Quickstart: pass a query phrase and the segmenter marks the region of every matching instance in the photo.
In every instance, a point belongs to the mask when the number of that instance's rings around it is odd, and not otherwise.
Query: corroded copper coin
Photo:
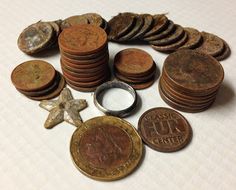
[[[86,18],[87,18],[87,19],[89,23],[90,24],[100,27],[103,25],[103,19],[99,14],[95,13],[87,13],[82,15],[80,16],[82,16]]]
[[[53,33],[54,31],[52,26],[51,25],[51,24],[44,22],[39,22],[29,26],[25,29],[23,30],[18,39],[17,43],[20,50],[27,54],[33,54],[38,52],[45,48],[53,37]]]
[[[11,75],[11,78],[12,82],[16,88],[25,91],[35,91],[43,89],[50,85],[53,81],[54,78],[56,74],[54,67],[50,64],[44,61],[38,60],[30,60],[32,61],[27,61],[17,66],[13,71]]]
[[[136,168],[140,161],[142,156],[142,151],[143,147],[141,138],[140,137],[132,125],[126,121],[116,117],[110,116],[102,116],[93,118],[85,122],[78,128],[77,128],[72,137],[70,145],[70,150],[74,164],[81,172],[91,178],[98,180],[108,181],[115,180],[122,178],[129,174]]]
[[[188,39],[184,45],[179,48],[182,49],[192,49],[197,47],[200,43],[202,39],[202,37],[201,33],[197,30],[193,28],[187,27],[185,27],[184,30],[187,34],[188,35]]]
[[[192,137],[192,131],[191,127],[186,119],[179,113],[171,109],[167,108],[157,107],[159,108],[153,108],[143,113],[139,120],[138,125],[138,130],[144,142],[150,147],[158,151],[165,152],[172,152],[177,151],[185,147],[190,141]]]
[[[87,18],[87,17],[80,15],[76,15],[69,17],[62,21],[61,25],[60,25],[62,30],[69,27],[77,25],[85,24],[89,24],[89,22]]]
[[[146,52],[140,49],[133,48],[129,48],[121,51],[117,54],[116,55],[114,59],[114,66],[121,74],[128,75],[132,76],[143,75],[148,72],[150,72],[153,67],[154,63],[152,57]]]
[[[140,90],[145,89],[151,86],[152,86],[155,81],[155,79],[153,76],[150,80],[139,83],[129,83],[130,87],[131,86],[136,90]]]
[[[76,25],[78,26],[73,26],[66,29],[62,31],[59,37],[59,43],[60,49],[61,49],[65,52],[75,55],[86,55],[94,53],[99,51],[106,46],[107,42],[107,35],[105,31],[99,27],[92,25]]]
[[[226,41],[223,40],[224,44],[224,48],[221,54],[220,54],[214,57],[219,61],[223,60],[229,57],[231,53],[231,50],[229,46]]]
[[[223,51],[224,47],[224,43],[222,39],[215,35],[210,33],[205,32],[201,32],[202,38],[203,36],[203,41],[201,45],[196,50],[213,56],[217,56],[218,55]]]

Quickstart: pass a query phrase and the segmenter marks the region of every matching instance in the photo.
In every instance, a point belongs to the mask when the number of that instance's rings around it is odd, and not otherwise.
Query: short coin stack
[[[58,40],[61,56],[61,67],[65,78],[69,86],[76,90],[85,92],[94,91],[96,88],[98,86],[110,78],[110,72],[108,63],[109,61],[109,56],[107,40],[107,35],[105,31],[99,27],[92,25],[84,24],[72,26],[63,30],[60,35]]]
[[[114,60],[114,70],[116,78],[129,84],[135,89],[137,90],[146,88],[150,86],[154,83],[156,71],[156,65],[153,60],[151,56],[146,52],[142,50],[134,48],[129,48],[119,52],[115,57]]]
[[[42,100],[51,99],[57,96],[65,86],[65,81],[62,75],[54,69],[54,67],[48,63],[44,61],[38,60],[32,60],[23,63],[17,66],[13,71],[11,75],[12,84],[13,83],[17,90],[29,98],[35,100]]]
[[[163,68],[162,75],[160,79],[159,88],[160,94],[164,101],[172,107],[181,111],[190,112],[199,112],[205,110],[211,106],[215,99],[218,90],[223,80],[224,76],[224,72],[222,67],[220,63],[213,57],[194,50],[180,50],[169,55],[165,60]]]

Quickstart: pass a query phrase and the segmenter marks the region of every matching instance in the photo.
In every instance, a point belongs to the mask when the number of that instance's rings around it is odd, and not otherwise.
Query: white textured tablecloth
[[[60,190],[89,189],[118,190],[122,189],[149,190],[168,189],[195,190],[216,190],[220,189],[229,190],[236,190],[236,102],[235,98],[236,82],[236,0],[200,0],[196,1],[186,0],[164,0],[160,1],[156,0],[124,0],[120,1],[108,0],[93,1],[87,0],[82,1],[76,0],[44,0],[39,1],[29,0],[0,0],[0,96],[0,190],[15,190],[49,190],[53,189]],[[128,11],[140,13],[168,13],[168,17],[177,23],[217,34],[229,43],[233,54],[226,60],[221,62],[225,70],[225,78],[214,105],[206,111],[194,114],[182,113],[189,121],[193,130],[193,138],[189,146],[179,152],[171,153],[163,153],[155,151],[146,146],[145,157],[140,167],[133,173],[124,179],[112,182],[101,182],[90,179],[79,172],[72,163],[69,151],[70,138],[75,128],[67,123],[63,123],[51,130],[46,130],[43,125],[48,113],[38,106],[38,102],[29,100],[16,91],[10,80],[10,74],[14,67],[24,61],[35,58],[26,55],[19,50],[16,43],[18,36],[23,29],[30,24],[40,20],[54,20],[88,12],[98,12],[108,20],[117,13]],[[167,106],[160,97],[157,89],[158,79],[152,87],[138,92],[142,102],[141,108],[133,115],[126,119],[136,127],[139,118],[145,110],[158,106]],[[91,94],[73,91],[74,98],[85,98],[89,103],[89,107],[81,113],[83,120],[102,115],[93,104]],[[146,45],[131,45],[134,47],[141,48],[147,51],[152,55],[160,70],[167,55],[155,51]],[[54,65],[56,69],[60,70],[59,53],[54,52],[37,58],[45,60]],[[131,46],[109,43],[111,60],[118,51]]]

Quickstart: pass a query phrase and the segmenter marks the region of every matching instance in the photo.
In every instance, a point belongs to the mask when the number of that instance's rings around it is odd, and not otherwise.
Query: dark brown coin
[[[12,82],[16,88],[25,91],[35,91],[43,89],[47,87],[52,83],[54,78],[55,78],[56,72],[52,65],[44,61],[38,60],[30,60],[32,61],[27,61],[17,66],[13,71],[11,75],[11,78]]]
[[[66,29],[62,31],[59,37],[59,43],[60,49],[61,49],[69,54],[78,55],[85,55],[92,54],[98,52],[104,48],[107,44],[107,35],[105,31],[99,27],[92,25],[76,25],[78,26],[73,26]]]
[[[226,41],[223,40],[224,44],[224,48],[222,53],[214,57],[219,61],[220,61],[225,59],[229,57],[231,53],[231,51],[229,46]]]
[[[158,108],[153,108],[143,113],[139,120],[138,125],[138,130],[144,142],[150,147],[158,151],[165,152],[172,152],[177,151],[183,148],[191,141],[192,135],[192,131],[191,127],[186,119],[179,113],[171,109],[167,108],[157,107]]]
[[[166,27],[162,32],[155,34],[154,34],[148,37],[144,38],[145,41],[150,41],[159,40],[164,38],[170,34],[175,28],[175,23],[174,25],[173,21],[169,20],[168,23],[167,29]]]
[[[175,43],[177,41],[181,38],[182,38],[185,33],[183,28],[179,25],[175,25],[175,30],[167,36],[164,38],[159,40],[149,41],[150,44],[153,45],[159,46],[168,45]]]
[[[138,16],[141,17],[143,20],[143,24],[141,28],[138,32],[138,33],[133,36],[132,39],[133,40],[140,38],[142,38],[143,35],[152,27],[153,19],[152,15],[148,14],[142,14]]]
[[[187,33],[185,33],[184,36],[177,41],[169,45],[165,45],[159,46],[155,45],[151,45],[153,49],[157,50],[157,51],[169,53],[175,51],[180,47],[187,41],[188,37]]]
[[[79,87],[72,84],[67,81],[67,84],[73,89],[77,91],[86,92],[94,92],[96,90],[97,86],[91,87]]]
[[[151,29],[147,32],[144,34],[144,38],[158,33],[162,31],[168,24],[168,18],[163,14],[156,14],[158,15],[154,15],[153,18],[153,25]]]
[[[135,22],[133,27],[130,32],[121,37],[116,40],[120,41],[127,41],[132,39],[132,37],[138,33],[143,25],[143,18],[136,14],[134,14],[135,19],[134,17]]]
[[[71,140],[70,149],[73,161],[78,169],[84,174],[94,179],[99,180],[107,181],[116,180],[126,176],[130,173],[136,168],[142,157],[142,151],[143,147],[141,139],[137,132],[131,124],[126,121],[116,117],[110,116],[103,116],[99,117],[93,118],[83,123],[74,133]]]
[[[220,55],[224,48],[224,44],[222,39],[215,35],[210,33],[205,32],[201,32],[201,33],[203,40],[202,44],[195,50],[197,50],[204,53],[208,54],[212,56],[215,56]]]
[[[185,27],[184,30],[187,34],[188,35],[188,39],[184,45],[179,48],[182,49],[192,49],[197,47],[200,43],[202,39],[202,37],[201,33],[197,30],[193,28]]]
[[[56,89],[55,89],[49,93],[45,95],[36,97],[28,96],[27,97],[33,100],[37,100],[38,101],[50,99],[55,98],[57,96],[58,96],[65,86],[66,82],[65,84],[65,80],[64,78],[60,73],[60,80],[58,85]]]
[[[150,72],[154,65],[152,57],[146,52],[142,50],[134,48],[129,48],[121,51],[117,54],[116,55],[114,59],[114,67],[121,73],[125,75],[131,76],[144,75],[149,72]]]
[[[176,52],[169,55],[166,59],[164,63],[163,71],[172,83],[181,88],[186,90],[186,91],[195,93],[206,92],[211,91],[220,85],[223,80],[224,76],[224,72],[222,66],[217,60],[210,56],[197,51],[191,50],[180,50]]]
[[[136,90],[140,90],[145,89],[151,86],[152,86],[155,81],[155,78],[153,77],[152,76],[151,80],[140,83],[129,83],[129,85],[130,85]]]
[[[110,40],[114,40],[129,32],[132,27],[134,22],[134,18],[133,14],[122,13],[121,15],[121,13],[119,14],[111,19],[112,20],[108,21],[109,27],[109,36],[108,36]]]
[[[60,24],[62,30],[69,27],[82,24],[89,24],[89,22],[87,18],[87,17],[79,15],[74,15],[76,16],[72,16],[67,18],[63,21],[62,20],[61,26]]]
[[[45,48],[53,37],[53,32],[54,32],[53,28],[49,23],[43,22],[39,22],[29,26],[25,29],[23,31],[20,35],[17,42],[19,49],[25,53],[29,54],[33,54],[39,52]]]
[[[89,23],[90,24],[100,27],[103,25],[103,19],[99,14],[95,13],[87,13],[82,15],[80,16],[82,16],[86,18],[87,18],[87,19]]]

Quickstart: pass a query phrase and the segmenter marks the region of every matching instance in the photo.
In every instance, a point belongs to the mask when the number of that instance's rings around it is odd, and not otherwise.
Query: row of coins
[[[17,66],[13,71],[11,75],[11,78],[12,82],[18,91],[26,96],[31,99],[36,100],[42,100],[51,99],[59,95],[59,94],[64,87],[65,85],[65,81],[63,76],[57,71],[56,71],[52,65],[44,61],[38,60],[30,60],[32,61],[27,61]]]
[[[69,86],[76,90],[88,92],[89,91],[94,91],[97,86],[110,79],[110,72],[108,64],[109,60],[108,46],[107,41],[107,36],[106,32],[99,27],[92,25],[84,24],[80,24],[82,25],[72,26],[66,29],[61,33],[58,41],[61,55],[61,59],[60,61],[63,74]]]
[[[162,52],[168,53],[173,52],[179,49],[195,49],[199,51],[210,55],[214,57],[218,60],[222,60],[226,58],[230,55],[230,49],[228,44],[224,40],[217,36],[213,34],[206,32],[200,32],[196,29],[182,26],[174,23],[173,21],[169,20],[165,14],[158,14],[154,15],[146,14],[124,13],[119,13],[118,15],[113,17],[109,22],[108,20],[109,28],[109,40],[117,42],[126,42],[136,40],[144,41],[149,43],[153,49]]]

